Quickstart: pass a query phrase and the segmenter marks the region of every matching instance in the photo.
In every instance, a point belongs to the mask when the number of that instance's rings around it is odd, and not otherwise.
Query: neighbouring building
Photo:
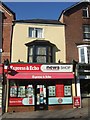
[[[66,61],[67,63],[71,61],[73,59],[82,64],[78,64],[77,70],[80,72],[80,71],[84,74],[80,74],[77,72],[77,81],[76,85],[77,91],[77,96],[86,97],[90,97],[90,77],[89,73],[90,67],[89,69],[90,61],[90,1],[85,1],[83,0],[83,2],[79,2],[68,8],[62,11],[62,13],[59,18],[59,21],[65,24],[65,35],[66,51]]]
[[[15,13],[7,7],[4,3],[0,2],[0,110],[2,107],[2,95],[4,95],[4,88],[2,92],[3,78],[3,65],[4,61],[8,59],[9,61],[10,59],[10,50],[11,46],[10,48],[11,43],[12,29],[12,21],[15,20]]]
[[[2,29],[1,36],[1,40],[2,38],[1,42],[2,41],[0,45],[1,45],[1,46],[0,50],[2,54],[1,55],[1,63],[5,62],[3,61],[7,59],[10,60],[10,51],[11,45],[10,47],[11,43],[12,31],[12,25],[13,27],[12,21],[15,20],[15,13],[10,9],[3,3],[1,1],[0,5],[1,15],[0,20],[1,18],[1,25],[2,23],[1,28],[2,26],[1,31]]]

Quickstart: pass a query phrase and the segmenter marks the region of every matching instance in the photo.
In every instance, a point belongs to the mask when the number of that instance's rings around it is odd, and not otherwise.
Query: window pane
[[[86,8],[83,8],[83,17],[88,17],[88,7],[84,7]]]
[[[29,55],[33,55],[33,47],[30,47],[29,50]]]
[[[51,47],[48,47],[48,51],[50,57],[51,55]]]
[[[90,25],[84,25],[84,32],[90,32]]]
[[[36,60],[38,64],[39,63],[46,63],[46,56],[37,56]]]
[[[11,80],[10,83],[10,97],[17,97],[17,86],[15,81],[13,80]]]
[[[18,97],[25,97],[26,96],[25,93],[25,86],[19,86],[18,89]]]
[[[90,63],[90,48],[87,48],[87,51],[88,63]]]
[[[81,48],[80,50],[81,62],[84,63],[85,63],[85,57],[84,52],[84,48]]]
[[[89,39],[90,37],[90,25],[84,25],[83,28],[83,35],[84,39]]]
[[[36,33],[35,34],[37,38],[42,38],[43,31],[42,28],[36,28]]]
[[[71,96],[71,86],[69,86],[65,85],[64,88],[64,95],[67,96]]]
[[[29,37],[35,37],[34,32],[34,28],[29,28]]]
[[[36,54],[39,55],[46,55],[46,47],[37,47],[36,53],[37,52]]]
[[[29,61],[27,62],[32,63],[33,63],[33,56],[29,56]]]
[[[84,39],[89,39],[90,37],[90,33],[84,33]]]
[[[56,96],[56,90],[55,86],[50,86],[48,87],[49,91],[49,96]]]

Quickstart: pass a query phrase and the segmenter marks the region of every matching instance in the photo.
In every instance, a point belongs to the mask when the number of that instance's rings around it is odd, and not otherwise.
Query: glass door
[[[48,108],[48,104],[47,91],[47,87],[44,85],[36,85],[35,89],[36,87],[35,92],[35,110],[47,110]]]

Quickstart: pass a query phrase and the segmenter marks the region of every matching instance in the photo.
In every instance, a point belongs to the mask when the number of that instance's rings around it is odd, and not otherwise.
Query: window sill
[[[46,39],[44,37],[40,38],[34,37],[29,37],[27,38],[34,39]]]
[[[90,17],[81,17],[84,19],[90,19]]]
[[[83,39],[84,42],[90,42],[90,39]]]

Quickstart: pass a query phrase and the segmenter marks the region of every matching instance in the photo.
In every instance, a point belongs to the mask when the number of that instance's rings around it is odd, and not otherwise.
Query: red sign
[[[56,85],[56,97],[64,97],[64,85],[62,84],[58,84],[60,85]]]
[[[74,77],[73,73],[32,73],[28,72],[30,73],[15,73],[14,75],[12,74],[8,74],[7,77],[9,79],[73,79]]]
[[[74,107],[80,107],[81,105],[80,98],[81,97],[77,96],[75,97],[74,98]]]
[[[34,97],[26,98],[13,98],[13,97],[9,99],[9,106],[16,106],[29,105],[34,105]]]
[[[3,64],[0,64],[0,74],[4,73],[3,72]]]
[[[10,106],[17,106],[15,105],[19,106],[17,105],[23,105],[22,102],[23,98],[10,98],[9,103]]]
[[[20,64],[22,63],[18,64],[13,63],[9,65],[9,70],[12,70],[18,72],[48,72],[49,73],[54,72],[52,73],[57,72],[55,73],[59,72],[57,73],[64,72],[70,72],[68,73],[73,72],[73,68],[72,70],[73,66],[70,64],[71,65],[67,64],[69,65],[65,64],[60,64],[62,65],[58,64],[53,64],[55,65],[51,64],[53,65],[49,64],[44,64],[46,65],[42,64],[24,64],[26,63]]]
[[[21,63],[19,64],[13,63],[9,65],[7,72],[8,74],[7,78],[10,79],[61,79],[59,78],[64,79],[73,79],[74,77],[74,75],[72,71],[72,65],[62,64],[64,65],[56,64],[53,65],[49,64],[51,65],[45,64],[46,65],[40,64],[27,64],[25,63],[21,64]]]

